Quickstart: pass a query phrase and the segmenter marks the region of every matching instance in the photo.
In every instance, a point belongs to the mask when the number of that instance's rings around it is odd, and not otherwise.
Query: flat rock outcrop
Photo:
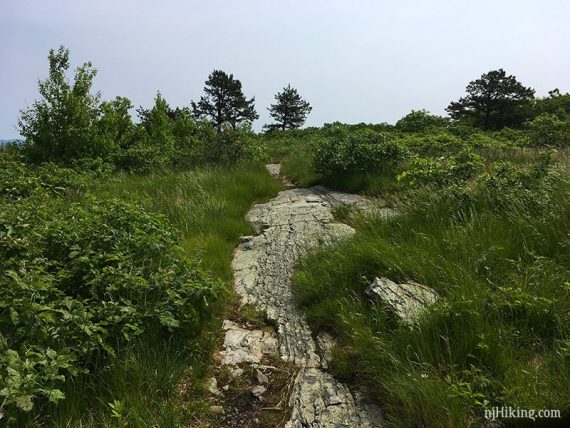
[[[252,304],[266,312],[268,318],[277,328],[279,354],[282,359],[294,363],[299,368],[290,398],[292,415],[286,426],[291,428],[304,427],[381,427],[381,418],[377,411],[369,411],[370,407],[361,405],[348,388],[326,371],[328,355],[320,355],[321,349],[327,346],[322,343],[318,346],[302,312],[295,306],[291,289],[291,280],[295,263],[304,252],[319,245],[351,236],[355,231],[348,225],[333,222],[332,208],[341,205],[369,206],[369,201],[359,196],[334,191],[319,186],[308,189],[291,189],[280,192],[278,196],[266,204],[255,205],[248,214],[248,219],[253,223],[256,235],[243,238],[235,253],[233,264],[235,275],[235,288],[244,304]],[[322,349],[323,353],[328,354],[330,349]],[[272,172],[279,175],[273,167]]]

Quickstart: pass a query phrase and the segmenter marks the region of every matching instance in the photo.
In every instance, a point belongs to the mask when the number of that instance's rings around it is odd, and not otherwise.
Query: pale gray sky
[[[234,75],[243,82],[245,95],[256,97],[256,108],[261,117],[254,125],[259,129],[268,119],[267,109],[275,93],[290,82],[314,106],[307,125],[319,125],[337,120],[348,123],[394,121],[413,109],[425,108],[441,115],[449,102],[463,95],[466,84],[484,72],[502,67],[543,96],[552,88],[570,92],[570,0],[481,0],[469,2],[453,0],[281,0],[104,0],[90,1],[68,0],[0,0],[0,139],[18,137],[15,126],[19,112],[37,97],[37,79],[47,77],[47,51],[62,44],[70,49],[73,67],[90,59],[99,72],[94,84],[106,100],[125,95],[136,105],[149,106],[158,89],[172,106],[184,106],[199,97],[208,74],[216,67]]]

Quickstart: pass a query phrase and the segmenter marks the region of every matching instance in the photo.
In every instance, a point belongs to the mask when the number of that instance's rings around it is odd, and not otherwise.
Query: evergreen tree
[[[300,127],[304,124],[306,119],[312,108],[308,102],[302,99],[297,90],[293,88],[289,84],[283,91],[276,94],[275,97],[277,103],[272,105],[268,108],[270,115],[276,122],[265,126],[268,130],[277,129],[285,130],[288,129],[296,129]]]
[[[505,126],[519,126],[527,119],[530,108],[530,102],[534,97],[535,89],[524,87],[513,75],[507,75],[503,68],[482,75],[479,79],[470,82],[466,89],[468,95],[455,102],[451,102],[446,110],[453,119],[465,119],[474,125],[489,129],[499,129]]]
[[[205,96],[202,96],[197,103],[193,101],[191,103],[193,114],[197,119],[207,119],[211,121],[219,132],[222,130],[222,124],[229,123],[234,131],[240,123],[248,122],[250,123],[259,117],[254,108],[255,96],[248,101],[242,91],[242,85],[240,81],[220,70],[214,70],[209,76],[204,88]]]

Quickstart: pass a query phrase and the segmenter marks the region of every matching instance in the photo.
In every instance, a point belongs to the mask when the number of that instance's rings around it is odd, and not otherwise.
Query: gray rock
[[[265,386],[261,385],[257,385],[253,387],[251,391],[254,396],[262,401],[263,401],[262,395],[267,391],[267,388]]]
[[[369,297],[378,298],[385,304],[405,323],[410,325],[414,325],[422,314],[428,307],[436,302],[438,298],[438,294],[430,288],[423,285],[412,282],[397,284],[390,280],[384,277],[382,278],[375,278],[371,285],[367,288],[366,293]]]
[[[224,320],[222,328],[226,331],[224,343],[224,350],[221,351],[222,361],[223,365],[237,365],[243,363],[260,363],[264,355],[272,355],[276,356],[278,352],[278,343],[276,337],[270,333],[259,330],[249,330],[241,327],[232,321]]]
[[[256,369],[256,378],[258,383],[261,384],[266,384],[269,382],[269,378],[261,371],[262,370]]]
[[[292,415],[286,427],[374,427],[381,426],[382,421],[373,417],[361,406],[357,404],[348,388],[323,370],[318,348],[303,314],[295,305],[291,289],[291,279],[296,261],[309,250],[325,242],[331,242],[351,236],[355,231],[348,226],[334,223],[332,208],[342,205],[353,205],[364,209],[371,205],[369,201],[359,196],[334,191],[319,186],[308,189],[293,189],[280,192],[278,196],[266,204],[254,205],[247,217],[256,227],[257,236],[250,240],[251,248],[247,250],[237,247],[233,263],[236,290],[244,304],[253,304],[267,313],[268,319],[277,326],[278,348],[281,358],[298,366],[299,370],[295,379],[289,402],[292,407]]]
[[[218,389],[217,385],[217,381],[215,377],[213,377],[209,379],[207,386],[210,393],[211,394],[217,396],[221,396],[223,395],[221,391]]]
[[[341,398],[340,397],[336,395],[333,395],[329,397],[328,401],[328,405],[338,405],[342,403],[343,402]]]
[[[294,187],[294,184],[289,181],[286,177],[282,176],[281,175],[281,165],[279,164],[267,164],[266,167],[270,174],[276,179],[281,181],[285,186],[285,187],[290,188]]]
[[[278,179],[280,178],[280,174],[281,166],[280,164],[270,164],[266,165],[266,167],[269,172],[274,178]]]
[[[231,376],[234,378],[238,378],[242,376],[244,372],[243,368],[237,367],[231,370]]]
[[[327,332],[322,331],[318,333],[316,338],[321,357],[321,364],[326,370],[332,361],[332,353],[335,345],[333,337]]]

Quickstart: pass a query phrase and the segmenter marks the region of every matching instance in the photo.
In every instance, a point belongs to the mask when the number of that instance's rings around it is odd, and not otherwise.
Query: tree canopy
[[[443,127],[447,125],[449,120],[440,116],[433,115],[428,111],[423,109],[421,110],[413,110],[408,114],[396,122],[395,127],[399,130],[405,132],[424,132],[432,128]]]
[[[205,96],[202,96],[198,102],[191,102],[193,114],[197,119],[208,119],[213,123],[219,132],[222,128],[223,124],[228,123],[235,130],[239,124],[246,122],[250,123],[259,117],[254,107],[255,97],[247,100],[242,91],[242,85],[239,80],[221,70],[214,70],[209,76],[204,88]]]
[[[30,108],[22,111],[18,124],[18,129],[29,145],[33,157],[40,161],[58,161],[66,163],[74,159],[85,157],[96,157],[108,153],[112,148],[114,141],[105,138],[106,134],[101,132],[96,125],[101,116],[100,95],[90,93],[96,72],[89,61],[76,69],[74,81],[70,82],[66,75],[69,68],[69,50],[61,46],[56,53],[52,48],[49,53],[49,78],[38,83],[41,99],[34,102]]]
[[[272,105],[268,108],[270,115],[277,123],[266,125],[266,128],[270,130],[275,129],[283,130],[300,128],[304,124],[306,119],[312,108],[308,102],[302,98],[296,89],[292,88],[290,84],[281,91],[283,92],[278,92],[275,96],[277,103]]]
[[[512,75],[507,75],[503,69],[499,69],[484,74],[478,79],[470,82],[466,88],[467,96],[461,98],[455,102],[451,102],[446,110],[454,120],[466,120],[476,126],[488,129],[499,129],[506,126],[520,126],[527,117],[527,111],[530,106],[530,102],[534,97],[535,90],[523,85]]]

